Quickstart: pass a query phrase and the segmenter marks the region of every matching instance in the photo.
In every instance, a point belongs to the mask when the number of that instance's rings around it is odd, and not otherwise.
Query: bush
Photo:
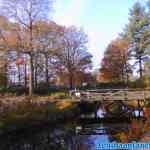
[[[69,93],[67,92],[54,92],[56,93],[51,93],[50,96],[51,96],[55,99],[62,99],[69,98]]]
[[[7,92],[7,88],[4,86],[0,86],[0,94],[3,94]]]
[[[40,95],[46,95],[47,94],[49,90],[48,89],[47,83],[43,82],[42,82],[38,84],[37,88],[34,89],[34,93]]]
[[[102,82],[97,84],[96,87],[98,89],[108,89],[113,88],[111,89],[116,88],[125,88],[128,86],[123,82],[118,82],[120,81],[116,82]]]
[[[16,86],[12,85],[14,86],[10,86],[7,88],[4,86],[0,86],[0,94],[12,93],[13,94],[17,95],[17,96],[27,93],[27,89],[26,89],[22,86],[18,86],[14,85]]]
[[[132,81],[128,82],[128,87],[131,88],[142,88],[146,87],[144,80],[145,79],[138,79],[135,81],[134,81],[130,82]]]
[[[7,77],[5,73],[0,73],[0,85],[6,87],[7,83]]]
[[[11,85],[13,86],[9,86],[6,90],[7,93],[13,93],[17,95],[17,96],[25,94],[29,93],[28,92],[28,88],[27,90],[24,86],[20,85]]]
[[[119,89],[123,89],[128,87],[129,88],[145,88],[146,86],[145,79],[144,78],[142,79],[138,79],[135,81],[128,81],[127,85],[125,82],[106,82],[98,83],[96,87],[98,89],[115,89],[113,88]]]
[[[146,99],[145,102],[144,106],[146,107],[150,107],[150,99]]]
[[[69,90],[64,87],[62,87],[58,86],[60,87],[53,85],[46,85],[48,84],[44,82],[40,82],[42,83],[39,83],[37,88],[35,90],[34,88],[34,93],[38,95],[49,95],[60,92],[65,92],[65,93]]]

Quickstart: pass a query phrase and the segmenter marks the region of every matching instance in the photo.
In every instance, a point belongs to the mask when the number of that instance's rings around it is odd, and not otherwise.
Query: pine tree
[[[137,65],[138,63],[140,75],[140,79],[142,79],[143,75],[143,62],[146,56],[147,42],[147,35],[148,31],[147,28],[149,25],[149,18],[147,12],[145,11],[145,7],[144,7],[138,2],[136,3],[135,3],[133,7],[130,11],[129,23],[128,24],[126,27],[124,36],[129,39],[130,43],[130,47],[129,50],[130,56],[134,58],[136,60],[135,65]]]

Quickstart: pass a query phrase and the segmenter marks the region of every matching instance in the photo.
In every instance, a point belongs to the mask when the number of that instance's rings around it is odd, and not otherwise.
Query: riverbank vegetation
[[[12,101],[13,100],[12,98],[10,103],[9,101],[2,104],[1,105],[0,122],[0,135],[10,132],[18,130],[22,130],[31,127],[47,124],[51,124],[52,125],[56,123],[64,122],[76,116],[80,111],[77,104],[67,100],[59,101],[55,102],[55,103],[49,100],[44,100],[42,96],[41,100],[36,97],[36,99],[31,99],[27,97],[17,97],[17,99],[20,98],[20,101]]]

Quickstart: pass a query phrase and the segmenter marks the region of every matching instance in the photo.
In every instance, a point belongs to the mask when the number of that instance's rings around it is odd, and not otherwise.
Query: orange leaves
[[[6,38],[7,44],[11,47],[16,47],[17,45],[17,36],[15,34],[11,33],[9,34],[8,34]]]
[[[140,122],[137,120],[132,120],[131,125],[129,132],[129,135],[130,139],[134,139],[132,140],[136,139],[136,140],[140,138],[142,136],[143,132],[143,123],[141,120]]]
[[[104,54],[104,58],[102,59],[100,71],[100,80],[103,81],[121,80],[123,79],[124,73],[125,68],[127,63],[128,57],[128,41],[124,40],[125,39],[120,39],[118,38],[110,43],[107,48]]]
[[[148,120],[150,117],[150,108],[146,108],[148,107],[144,108],[144,115]]]

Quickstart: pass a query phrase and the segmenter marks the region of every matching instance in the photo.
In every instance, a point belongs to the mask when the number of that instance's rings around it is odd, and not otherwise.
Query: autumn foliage
[[[104,56],[101,63],[100,74],[100,81],[123,81],[125,77],[127,72],[128,72],[128,63],[127,65],[128,57],[128,41],[121,39],[117,39],[113,41],[108,45],[108,46],[104,54]]]
[[[49,14],[51,12],[53,5],[52,0],[19,0],[3,0],[1,7],[4,16],[0,16],[0,53],[2,57],[5,62],[3,66],[7,80],[7,88],[11,85],[16,85],[23,86],[29,89],[29,94],[32,95],[39,86],[44,83],[47,90],[51,83],[52,84],[60,86],[60,79],[64,87],[71,88],[75,88],[76,86],[80,86],[86,81],[79,78],[88,73],[91,68],[91,62],[92,55],[88,51],[88,38],[86,33],[81,29],[74,26],[68,27],[62,26],[56,23],[50,19]]]

